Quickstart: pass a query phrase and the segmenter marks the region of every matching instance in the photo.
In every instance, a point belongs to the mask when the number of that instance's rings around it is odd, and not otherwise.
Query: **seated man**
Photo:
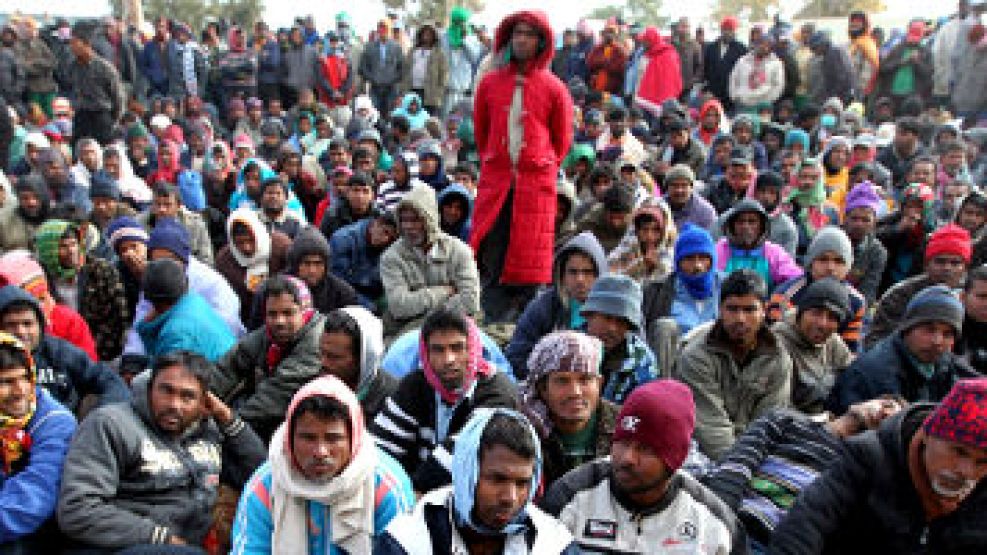
[[[535,553],[549,555],[573,555],[579,552],[570,533],[558,522],[532,503],[541,482],[541,455],[536,434],[525,418],[512,410],[484,408],[476,411],[461,431],[451,461],[457,470],[451,485],[431,491],[422,497],[413,513],[397,516],[375,542],[373,553],[380,555],[409,555],[419,553],[451,553],[472,554],[501,553]]]
[[[342,196],[330,205],[320,224],[320,230],[326,237],[330,237],[339,229],[365,219],[373,219],[381,214],[381,210],[375,203],[377,185],[372,176],[366,173],[360,172],[351,175]]]
[[[696,401],[696,410],[700,417],[696,437],[702,451],[715,461],[731,446],[752,420],[771,409],[790,406],[791,397],[792,360],[778,339],[765,323],[766,286],[761,276],[748,268],[731,273],[722,284],[719,300],[719,316],[715,322],[696,329],[691,335],[676,362],[673,375],[691,388]]]
[[[745,553],[746,537],[733,512],[715,495],[681,469],[689,451],[696,415],[689,388],[673,380],[657,380],[641,386],[630,395],[617,416],[610,457],[587,463],[566,475],[550,488],[541,502],[542,507],[566,526],[584,551],[615,553],[654,553],[662,546],[677,546],[688,552],[721,553]]]
[[[607,260],[598,240],[592,233],[583,232],[569,240],[555,255],[553,265],[553,285],[540,293],[526,306],[516,324],[513,335],[505,353],[516,375],[521,379],[527,375],[527,360],[535,344],[545,335],[555,330],[582,329],[586,323],[580,312],[596,279],[607,272]]]
[[[210,389],[227,402],[234,402],[240,414],[257,432],[259,436],[267,442],[283,418],[292,396],[303,385],[320,374],[319,347],[325,316],[312,309],[310,293],[300,280],[287,276],[276,276],[267,281],[263,293],[264,326],[247,334],[217,362],[210,380]]]
[[[824,422],[791,410],[779,409],[755,420],[722,459],[717,468],[704,478],[703,482],[727,504],[744,524],[752,545],[760,547],[756,552],[764,552],[778,523],[785,515],[798,495],[839,459],[845,450],[847,440],[866,431],[876,429],[884,420],[902,410],[907,403],[889,398],[881,398],[854,405],[842,416]]]
[[[300,230],[304,229],[307,225],[303,217],[296,212],[287,209],[287,203],[290,193],[288,186],[283,180],[281,176],[270,176],[262,182],[260,192],[260,205],[257,211],[258,217],[269,232],[279,231],[291,239],[295,239]]]
[[[960,297],[965,309],[962,335],[956,338],[953,351],[979,373],[987,375],[987,266],[982,265],[974,268],[968,273],[964,287]]]
[[[589,210],[577,223],[577,232],[587,231],[592,233],[600,243],[606,253],[610,253],[619,243],[626,233],[630,222],[635,203],[635,191],[628,185],[619,184],[611,187],[603,193],[601,202]]]
[[[987,439],[984,434],[984,414],[987,410],[987,379],[958,381],[939,406],[918,403],[883,422],[876,433],[868,433],[847,444],[848,449],[820,478],[802,492],[775,531],[771,546],[771,553],[788,554],[854,553],[979,553],[987,543],[987,528],[979,525],[987,511],[987,491],[982,486],[987,473]]]
[[[149,262],[143,280],[143,295],[152,305],[152,311],[140,322],[136,323],[136,330],[142,341],[146,353],[151,359],[180,350],[194,352],[212,362],[216,361],[234,346],[236,338],[219,316],[200,295],[189,290],[184,269],[176,262],[167,258]]]
[[[212,524],[212,509],[220,479],[239,490],[250,475],[263,461],[266,452],[260,439],[229,407],[207,391],[211,364],[199,355],[181,351],[157,358],[149,375],[143,374],[133,381],[134,397],[131,403],[120,403],[95,410],[82,423],[67,453],[57,512],[60,529],[82,549],[111,551],[150,545],[201,546]]]
[[[792,388],[792,408],[807,414],[818,414],[824,412],[824,406],[838,374],[852,362],[852,354],[840,336],[836,334],[839,323],[845,320],[849,311],[849,303],[844,284],[832,278],[823,278],[802,289],[798,300],[796,313],[772,325],[772,329],[791,358],[793,365]]]
[[[653,353],[638,333],[641,328],[641,310],[642,296],[640,286],[633,280],[625,276],[615,275],[605,275],[595,282],[580,313],[586,318],[586,332],[600,340],[604,350],[601,371],[603,378],[603,398],[620,405],[633,389],[658,377],[660,372]]]
[[[97,396],[100,406],[127,400],[131,397],[126,385],[114,371],[102,363],[95,363],[82,351],[67,341],[49,335],[45,330],[45,317],[39,302],[27,292],[15,286],[10,285],[0,288],[0,329],[20,339],[31,352],[37,371],[37,383],[45,388],[59,403],[75,413],[84,396],[91,394]]]
[[[292,242],[289,237],[278,231],[269,231],[260,221],[255,211],[245,208],[241,208],[233,211],[228,218],[226,226],[228,244],[220,250],[216,257],[215,268],[227,281],[239,297],[241,311],[240,318],[242,322],[249,322],[255,294],[267,278],[278,274],[286,268],[288,263],[288,253]]]
[[[837,414],[842,414],[850,405],[885,394],[901,395],[908,402],[927,401],[937,402],[943,398],[958,379],[977,376],[976,372],[952,352],[955,340],[961,334],[965,309],[955,294],[944,285],[927,287],[911,299],[895,333],[883,339],[863,354],[838,376],[828,401],[827,408]]]
[[[853,263],[847,276],[846,280],[865,296],[869,307],[877,301],[878,291],[887,260],[887,251],[875,235],[877,215],[880,210],[886,207],[885,202],[878,194],[874,185],[868,181],[854,186],[847,195],[843,224],[843,228],[851,242],[853,250]]]
[[[0,229],[5,230],[0,236],[0,254],[16,250],[29,250],[33,248],[35,229],[48,219],[51,208],[50,194],[41,175],[31,173],[19,178],[14,187],[16,201],[16,209],[0,211]]]
[[[472,250],[463,242],[441,231],[435,194],[430,186],[418,185],[405,195],[396,207],[401,236],[399,240],[385,251],[380,261],[380,271],[386,299],[386,311],[384,315],[385,336],[392,337],[420,325],[423,318],[438,307],[451,307],[473,317],[480,314],[479,295],[480,289],[478,273]]]
[[[150,233],[163,220],[170,219],[175,221],[188,232],[191,254],[204,263],[211,266],[214,260],[212,244],[205,222],[199,214],[188,209],[183,206],[180,192],[177,185],[164,182],[159,182],[152,185],[153,203],[150,209],[140,214],[136,220]]]
[[[431,313],[422,325],[420,349],[424,354],[420,369],[402,378],[395,393],[387,399],[382,411],[376,416],[371,430],[379,445],[401,463],[411,476],[416,492],[424,492],[449,483],[451,443],[477,407],[516,407],[516,389],[508,376],[484,360],[478,330],[471,319],[451,308],[441,308]]]
[[[365,420],[370,423],[382,409],[385,401],[397,390],[398,379],[380,368],[384,353],[383,331],[380,320],[363,307],[349,306],[327,313],[319,343],[322,375],[332,375],[344,382],[356,395],[363,410]]]
[[[724,218],[723,229],[724,236],[716,243],[718,270],[730,273],[740,269],[749,269],[758,273],[768,286],[768,291],[784,282],[801,276],[803,271],[783,248],[768,240],[770,229],[770,222],[767,214],[763,208],[756,200],[744,199],[736,204]]]
[[[853,249],[849,238],[841,228],[829,226],[818,231],[812,240],[805,254],[804,263],[807,274],[785,282],[776,287],[769,301],[768,310],[768,319],[772,322],[781,321],[793,305],[797,305],[806,288],[816,281],[827,277],[837,280],[845,290],[849,304],[845,318],[839,322],[839,333],[850,350],[855,353],[860,350],[862,328],[867,306],[865,297],[846,281],[849,271],[853,264]]]
[[[582,464],[608,455],[619,406],[601,398],[603,380],[600,370],[603,346],[600,340],[577,331],[557,331],[547,335],[536,344],[529,357],[528,376],[520,394],[522,411],[536,430],[540,442],[543,459],[542,469],[546,488],[570,470]]]
[[[354,289],[361,304],[376,313],[380,313],[379,304],[385,294],[380,270],[380,262],[382,255],[398,238],[398,226],[395,216],[389,211],[375,218],[363,220],[340,229],[330,237],[331,271]]]
[[[881,340],[893,334],[904,316],[906,308],[915,295],[931,285],[942,284],[951,289],[959,289],[971,262],[972,250],[969,233],[957,225],[951,224],[937,230],[930,235],[925,245],[924,258],[924,273],[908,278],[893,285],[883,294],[877,304],[872,322],[864,339],[864,349],[872,349]]]
[[[54,514],[65,454],[76,427],[75,418],[44,389],[37,384],[36,368],[26,344],[6,332],[0,332],[0,421],[4,422],[0,428],[0,502],[5,517],[0,520],[0,549],[6,553],[52,553],[58,550],[56,538],[45,525]]]
[[[363,412],[355,395],[343,382],[332,376],[323,376],[308,383],[293,396],[284,420],[272,438],[269,460],[257,469],[244,489],[235,520],[231,539],[233,553],[370,553],[372,540],[398,515],[410,511],[416,500],[407,475],[397,462],[375,444],[365,426]]]
[[[671,167],[666,173],[664,179],[665,199],[669,207],[678,230],[681,232],[686,224],[691,224],[709,231],[714,225],[716,218],[716,211],[709,202],[695,190],[695,173],[687,166],[683,164],[678,164]]]

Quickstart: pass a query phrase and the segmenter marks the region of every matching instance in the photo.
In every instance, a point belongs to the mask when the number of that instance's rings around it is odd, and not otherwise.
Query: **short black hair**
[[[329,146],[327,150],[340,149],[346,150],[348,151],[350,147],[349,141],[344,138],[337,138],[331,140]]]
[[[286,294],[291,295],[297,304],[302,305],[301,293],[293,282],[282,275],[277,275],[268,279],[263,286],[263,300],[265,305],[270,298]]]
[[[446,306],[444,306],[436,309],[427,315],[421,328],[421,336],[427,344],[432,333],[439,331],[451,330],[456,331],[465,335],[469,336],[469,324],[466,316],[462,311]]]
[[[948,140],[940,144],[938,149],[940,154],[944,154],[954,152],[962,152],[965,154],[967,150],[966,146],[961,142],[957,140]]]
[[[361,357],[361,330],[356,319],[342,309],[337,309],[326,314],[323,330],[323,334],[337,333],[341,333],[349,336],[352,342],[352,353],[354,358],[359,361]]]
[[[375,189],[376,182],[369,175],[364,172],[356,172],[348,178],[348,186],[364,186],[372,188],[370,189]]]
[[[455,167],[452,172],[454,174],[459,174],[464,173],[469,175],[472,181],[476,181],[478,177],[476,167],[472,164],[468,162],[463,162],[456,166]]]
[[[907,173],[913,172],[914,167],[920,164],[932,164],[934,168],[938,168],[938,162],[935,157],[928,155],[919,155],[907,164]]]
[[[480,445],[478,453],[478,460],[482,461],[484,453],[496,445],[502,445],[520,457],[527,459],[535,459],[537,449],[531,432],[526,423],[518,418],[502,413],[497,413],[490,418],[480,437]]]
[[[902,116],[897,119],[896,124],[896,131],[900,131],[909,132],[917,135],[921,135],[922,125],[919,119],[913,116]]]
[[[319,420],[341,420],[345,423],[347,431],[352,441],[352,425],[351,416],[346,405],[334,398],[323,395],[313,395],[302,400],[298,403],[290,416],[289,435],[289,443],[293,445],[294,432],[298,421],[305,413],[313,413]]]
[[[30,363],[27,354],[22,350],[8,344],[0,344],[0,370],[12,370],[18,368],[23,368],[30,371]]]
[[[721,285],[720,298],[720,303],[723,303],[728,298],[732,296],[742,296],[753,295],[763,302],[767,300],[768,294],[767,286],[764,279],[755,270],[745,269],[736,270],[728,275]]]
[[[372,153],[368,148],[364,147],[358,147],[353,150],[352,154],[352,158],[354,161],[361,158],[365,158],[372,159]]]
[[[409,133],[411,129],[411,124],[407,117],[400,115],[396,115],[391,117],[391,127],[400,131],[403,133]]]
[[[964,292],[968,292],[972,289],[974,282],[987,281],[987,264],[983,264],[969,270],[966,277],[964,285]]]
[[[154,182],[152,189],[153,197],[174,197],[180,201],[180,191],[176,185],[164,180]]]
[[[39,324],[44,325],[44,320],[41,311],[40,306],[37,301],[25,299],[17,299],[6,304],[0,311],[0,319],[10,313],[17,313],[29,310],[33,313],[38,320]]]
[[[755,184],[755,190],[767,189],[769,188],[777,190],[781,190],[784,186],[784,181],[781,175],[771,170],[767,170],[758,174]]]
[[[149,388],[160,374],[164,370],[177,366],[181,366],[188,372],[194,376],[202,388],[203,393],[209,390],[209,386],[210,378],[213,368],[212,364],[202,355],[186,350],[179,350],[156,357],[151,369],[151,376],[149,382]]]

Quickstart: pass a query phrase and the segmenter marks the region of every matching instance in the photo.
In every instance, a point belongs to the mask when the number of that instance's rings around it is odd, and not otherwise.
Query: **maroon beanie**
[[[660,379],[639,386],[633,390],[624,403],[618,416],[612,441],[629,440],[636,440],[652,448],[671,471],[679,470],[688,454],[695,423],[695,407],[691,390],[683,383],[670,379]]]
[[[967,230],[955,224],[949,224],[937,230],[931,234],[928,240],[925,253],[925,260],[931,259],[938,255],[945,254],[961,256],[968,265],[970,263],[972,254],[972,247],[970,234]]]
[[[987,378],[959,380],[947,395],[925,421],[924,428],[927,435],[979,449],[987,449]]]

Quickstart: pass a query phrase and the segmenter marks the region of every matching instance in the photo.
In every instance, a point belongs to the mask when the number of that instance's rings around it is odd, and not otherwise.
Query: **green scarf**
[[[76,235],[79,239],[79,245],[80,253],[84,251],[85,246],[79,233],[79,229],[77,225],[64,220],[48,220],[37,229],[35,237],[35,249],[39,262],[52,276],[61,281],[70,281],[75,278],[77,268],[66,268],[60,264],[58,251],[60,240],[70,233]]]
[[[451,10],[449,26],[447,30],[447,37],[450,48],[458,48],[463,46],[464,39],[469,33],[468,22],[471,16],[471,12],[466,8],[461,6],[457,6]]]
[[[790,203],[797,202],[801,207],[806,208],[811,206],[820,207],[825,201],[827,197],[824,180],[824,172],[821,164],[815,158],[808,158],[799,166],[798,173],[802,169],[808,166],[815,166],[820,169],[820,176],[816,183],[811,189],[804,191],[800,188],[796,186],[790,193],[786,200]]]

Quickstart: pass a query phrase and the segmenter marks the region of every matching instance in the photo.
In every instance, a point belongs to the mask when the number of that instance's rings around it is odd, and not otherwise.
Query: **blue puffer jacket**
[[[215,362],[236,344],[236,338],[226,323],[215,311],[203,297],[194,292],[187,292],[173,307],[149,321],[139,321],[135,327],[144,345],[146,354],[152,358],[180,350],[187,350],[202,355],[211,362]]]
[[[8,475],[0,468],[0,552],[4,544],[22,539],[36,532],[41,525],[53,515],[57,502],[64,459],[76,427],[76,421],[73,415],[60,404],[44,388],[36,387],[37,405],[35,413],[25,428],[32,440],[32,446],[25,466]]]
[[[380,297],[384,291],[379,268],[380,260],[383,250],[377,251],[370,249],[367,239],[367,231],[372,219],[363,219],[339,229],[330,237],[331,267],[332,273],[344,280],[355,289],[363,305],[367,306],[367,301]]]

